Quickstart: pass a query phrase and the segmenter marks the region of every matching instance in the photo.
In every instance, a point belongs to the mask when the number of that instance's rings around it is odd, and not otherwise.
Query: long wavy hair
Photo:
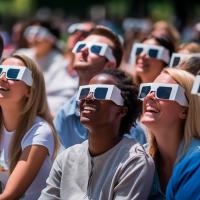
[[[9,151],[10,161],[10,173],[13,171],[19,159],[22,152],[21,145],[22,138],[23,138],[26,133],[32,126],[37,116],[39,116],[45,120],[49,125],[51,127],[52,133],[54,137],[54,142],[55,146],[53,159],[56,156],[59,145],[59,144],[56,132],[53,124],[53,120],[49,110],[47,100],[45,86],[44,78],[42,72],[37,64],[30,58],[24,55],[20,54],[14,54],[9,57],[4,59],[1,63],[5,60],[9,58],[15,58],[21,60],[27,68],[29,68],[32,72],[33,84],[30,88],[30,93],[29,97],[22,101],[24,101],[24,105],[23,109],[20,114],[20,116],[17,127],[13,136],[10,147]],[[0,125],[1,135],[2,133],[2,126],[3,126],[2,122],[3,120],[2,109],[0,107]]]
[[[190,143],[193,138],[196,138],[200,139],[200,125],[199,121],[200,117],[200,97],[196,95],[191,94],[191,90],[193,85],[194,80],[194,76],[188,72],[180,69],[170,68],[166,68],[161,72],[169,74],[173,79],[185,89],[185,94],[188,100],[189,104],[189,106],[187,112],[187,116],[184,125],[184,127],[182,127],[184,131],[183,136],[183,148],[181,154],[182,155],[185,153]],[[156,141],[152,134],[149,131],[149,152],[151,156],[155,158],[156,154],[159,152]]]

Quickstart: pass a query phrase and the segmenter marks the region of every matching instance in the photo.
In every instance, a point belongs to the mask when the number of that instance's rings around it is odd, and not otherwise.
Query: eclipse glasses
[[[152,58],[164,61],[165,63],[169,63],[170,59],[170,55],[168,50],[165,48],[161,46],[155,45],[146,44],[140,43],[135,43],[133,46],[130,57],[130,62],[131,64],[135,64],[136,58],[136,56],[138,56],[142,53],[144,52],[149,58]]]
[[[79,101],[85,98],[90,94],[92,94],[94,99],[99,100],[109,100],[113,101],[116,105],[123,106],[124,104],[124,100],[122,96],[121,95],[121,90],[117,87],[115,85],[101,84],[91,84],[93,85],[88,85],[80,86],[77,95],[76,100]]]
[[[107,44],[94,42],[88,42],[80,41],[78,42],[77,42],[72,51],[73,53],[77,53],[82,52],[80,51],[84,48],[88,48],[90,53],[96,54],[97,55],[106,57],[109,61],[114,62],[116,62],[116,60],[114,56],[113,55],[112,50]]]
[[[32,86],[33,79],[32,78],[32,73],[27,67],[23,66],[14,66],[4,65],[0,65],[0,76],[4,73],[5,73],[6,79],[11,80],[21,80],[27,84],[25,85]]]
[[[200,59],[200,53],[185,54],[181,53],[173,53],[171,58],[169,66],[171,67],[175,67],[181,63],[182,62],[192,57],[199,57]]]
[[[188,106],[188,101],[185,95],[185,91],[183,87],[178,84],[160,83],[142,83],[144,84],[140,84],[139,94],[138,97],[140,100],[144,100],[145,97],[151,92],[155,92],[155,96],[157,99],[166,100],[176,101],[178,103],[183,106]]]

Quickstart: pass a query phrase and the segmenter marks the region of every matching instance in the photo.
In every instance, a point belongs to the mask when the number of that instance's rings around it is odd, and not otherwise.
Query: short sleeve
[[[49,152],[50,157],[52,157],[54,152],[54,139],[52,131],[49,125],[45,122],[38,122],[40,123],[35,123],[31,128],[25,135],[22,140],[21,144],[22,148],[22,150],[26,148],[27,146],[34,145],[40,145],[46,147],[48,150],[48,154]]]

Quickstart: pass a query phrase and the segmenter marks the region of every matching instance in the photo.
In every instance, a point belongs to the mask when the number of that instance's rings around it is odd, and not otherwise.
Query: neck
[[[119,132],[115,130],[112,128],[107,128],[105,131],[105,128],[101,129],[97,128],[99,129],[91,130],[89,132],[89,140],[88,138],[89,144],[89,150],[92,156],[97,156],[104,153],[116,145],[122,138],[123,137],[119,136]]]
[[[5,125],[6,130],[11,131],[12,131],[16,130],[20,117],[20,111],[16,109],[17,110],[11,109],[13,110],[2,109],[3,121],[4,127]]]
[[[162,131],[159,131],[155,134],[154,134],[157,144],[159,150],[157,168],[158,166],[158,170],[160,181],[161,187],[164,192],[165,192],[170,176],[171,177],[173,169],[176,159],[179,146],[181,139],[182,132],[181,130],[173,129],[172,130],[168,128],[161,132]]]
[[[84,74],[83,76],[79,74],[79,86],[83,85],[87,85],[92,77],[86,77]]]
[[[147,75],[139,77],[141,78],[142,83],[147,83],[155,81],[154,80],[154,78],[150,77],[149,77]]]

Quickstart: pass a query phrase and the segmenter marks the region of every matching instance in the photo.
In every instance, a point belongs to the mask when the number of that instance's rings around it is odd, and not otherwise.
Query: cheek
[[[174,104],[167,105],[163,107],[162,108],[162,115],[166,117],[167,119],[171,121],[175,121],[180,119],[181,107],[175,102],[172,103]]]

